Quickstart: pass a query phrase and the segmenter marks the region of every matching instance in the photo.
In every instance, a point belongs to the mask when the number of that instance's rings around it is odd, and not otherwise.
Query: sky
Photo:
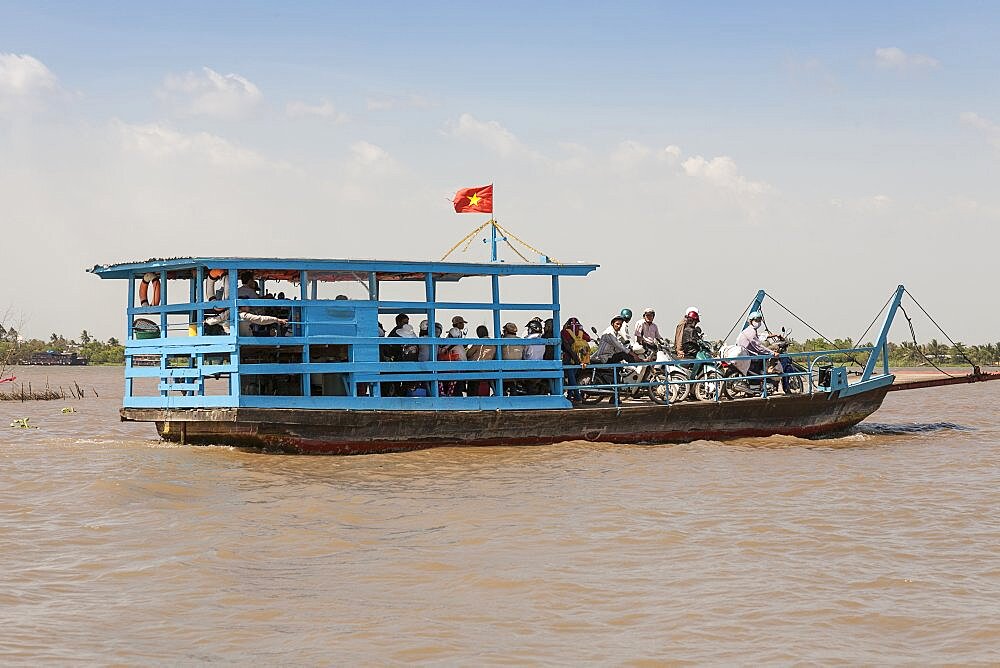
[[[601,264],[591,277],[563,281],[562,310],[602,329],[618,309],[653,307],[669,332],[688,305],[699,305],[707,335],[720,339],[761,287],[828,337],[858,337],[897,285],[904,284],[953,339],[970,343],[1000,341],[996,291],[1000,250],[1000,85],[1000,4],[986,2],[692,3],[671,2],[341,3],[322,2],[0,3],[0,272],[0,312],[26,336],[47,338],[50,332],[123,337],[126,285],[84,273],[96,264],[176,256],[316,257],[435,260],[486,217],[452,212],[450,200],[458,188],[494,182],[496,220],[557,261]],[[801,339],[812,333],[771,305],[768,325],[789,325]],[[453,259],[488,261],[488,247],[477,242]],[[913,318],[918,339],[943,338],[926,318]],[[904,323],[893,328],[893,341],[910,338]]]

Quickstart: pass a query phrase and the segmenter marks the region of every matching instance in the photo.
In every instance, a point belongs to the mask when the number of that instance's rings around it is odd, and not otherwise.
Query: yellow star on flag
[[[478,194],[472,194],[474,195],[468,197],[470,206],[474,206],[478,204],[478,203],[481,199]]]

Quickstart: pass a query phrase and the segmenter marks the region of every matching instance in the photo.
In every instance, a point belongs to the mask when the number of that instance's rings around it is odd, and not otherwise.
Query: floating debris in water
[[[61,413],[65,414],[76,413],[77,411],[75,407],[65,407],[61,409]]]
[[[28,429],[38,429],[38,427],[29,424],[30,418],[26,417],[24,418],[15,418],[13,422],[9,426],[13,428]]]

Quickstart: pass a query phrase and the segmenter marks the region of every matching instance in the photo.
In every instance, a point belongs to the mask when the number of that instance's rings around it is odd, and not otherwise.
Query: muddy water
[[[79,383],[93,399],[0,405],[0,663],[228,663],[597,663],[685,661],[719,663],[963,663],[1000,661],[1000,382],[889,394],[883,409],[852,435],[818,443],[782,438],[666,446],[622,446],[576,443],[530,448],[446,449],[342,459],[263,455],[219,447],[180,447],[158,443],[152,427],[118,422],[121,369],[18,369],[34,385]],[[39,429],[7,428],[20,416]]]

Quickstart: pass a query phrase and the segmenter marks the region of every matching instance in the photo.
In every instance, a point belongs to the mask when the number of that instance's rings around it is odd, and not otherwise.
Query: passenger
[[[701,337],[699,308],[690,305],[685,311],[685,315],[678,324],[675,331],[674,348],[677,359],[695,359],[700,348],[698,344]]]
[[[237,297],[240,299],[257,299],[261,297],[259,286],[253,277],[253,272],[243,272],[240,276],[241,285],[238,289]]]
[[[426,362],[430,361],[431,355],[431,345],[418,345],[418,362]],[[420,337],[430,337],[428,329],[429,325],[428,320],[423,320],[420,324]],[[435,338],[439,338],[442,336],[443,330],[441,323],[435,323]]]
[[[655,314],[655,310],[651,307],[644,309],[643,316],[643,320],[636,325],[635,332],[635,340],[644,348],[646,358],[655,359],[658,341],[661,339],[658,327],[654,322]]]
[[[238,331],[240,336],[248,337],[253,336],[252,325],[287,324],[287,319],[251,313],[249,307],[239,307],[238,311],[239,325]],[[225,334],[229,334],[231,330],[228,308],[204,319],[204,324],[208,326],[220,326]]]
[[[386,336],[396,338],[401,337],[415,337],[416,335],[409,324],[409,317],[405,314],[397,314],[395,317],[395,327]],[[386,356],[385,361],[416,361],[416,351],[414,346],[413,355],[413,359],[409,360],[404,359],[403,345],[381,346],[385,350]]]
[[[469,347],[467,351],[467,359],[470,361],[487,361],[495,359],[496,351],[496,346],[487,344],[474,344]],[[492,385],[491,381],[485,380],[474,381],[468,381],[469,396],[483,396],[487,397],[491,395],[491,389]],[[482,325],[477,327],[476,334],[477,338],[489,338],[489,331],[486,326]]]
[[[542,338],[551,339],[555,337],[554,332],[554,321],[551,317],[544,321],[544,325],[542,334]],[[547,345],[545,348],[544,359],[549,360],[555,360],[556,345]]]
[[[561,332],[560,337],[562,341],[562,361],[564,365],[580,365],[584,366],[589,363],[591,350],[590,345],[591,338],[580,324],[577,318],[572,317],[567,320]],[[565,370],[567,385],[574,386],[578,385],[578,369],[568,366]],[[571,389],[568,393],[568,398],[574,403],[579,402],[581,398],[579,390]]]
[[[452,327],[447,334],[447,338],[464,338],[466,322],[462,316],[455,316],[452,321]],[[466,361],[467,357],[465,345],[460,344],[456,344],[448,347],[446,351],[452,361]]]
[[[467,351],[467,359],[470,361],[487,361],[495,359],[496,351],[496,346],[485,344],[475,344],[470,346]],[[477,338],[489,338],[489,329],[484,325],[479,325],[476,331]]]
[[[737,344],[741,347],[742,355],[770,355],[774,357],[779,357],[779,353],[764,346],[759,337],[758,330],[762,324],[763,318],[761,311],[752,311],[748,317],[748,325],[740,334],[737,339]],[[763,360],[757,359],[750,362],[748,376],[761,375],[763,370]]]
[[[502,349],[503,360],[519,360],[523,359],[524,346],[518,345],[504,345]],[[501,338],[516,338],[518,333],[517,325],[513,323],[506,323],[503,328],[503,334]]]
[[[442,346],[439,350],[440,359],[450,361],[467,361],[466,347],[460,343],[450,345]],[[463,396],[467,385],[464,381],[447,381],[443,383],[444,396]],[[460,316],[455,316],[452,321],[452,327],[445,338],[454,339],[464,338],[466,321]]]
[[[338,294],[335,298],[335,300],[349,300],[348,296],[343,294]]]
[[[633,361],[633,356],[621,334],[621,330],[625,319],[620,315],[616,315],[611,320],[610,326],[603,332],[598,340],[598,349],[592,357],[593,362],[601,364],[608,364],[626,361]]]
[[[541,394],[548,394],[547,389],[547,380],[543,379],[532,379],[524,379],[521,384],[526,394],[536,395]],[[527,360],[543,360],[545,353],[545,346],[538,344],[532,344],[524,346],[522,359]],[[544,330],[544,326],[542,320],[536,317],[526,324],[526,339],[540,339]]]

